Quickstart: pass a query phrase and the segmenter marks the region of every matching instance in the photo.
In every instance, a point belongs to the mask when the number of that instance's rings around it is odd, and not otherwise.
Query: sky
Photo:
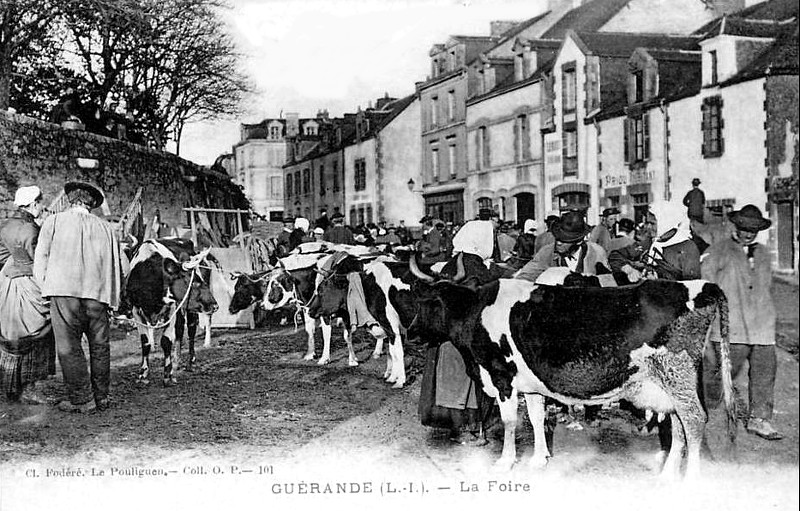
[[[195,123],[187,125],[181,144],[181,156],[202,165],[211,165],[219,155],[230,152],[239,139],[239,125],[296,112],[302,117],[314,117],[320,109],[327,109],[332,117],[364,108],[386,93],[397,98],[413,93],[416,81],[426,80],[430,65],[429,51],[434,44],[444,43],[450,35],[488,35],[491,20],[526,20],[546,10],[548,0],[232,0],[233,10],[224,14],[243,57],[243,68],[255,85],[256,93],[245,101],[245,114],[240,118],[210,123]]]

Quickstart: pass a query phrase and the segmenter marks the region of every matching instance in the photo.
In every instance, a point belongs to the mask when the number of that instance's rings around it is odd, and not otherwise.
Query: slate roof
[[[630,0],[592,0],[568,12],[541,36],[544,39],[561,39],[565,38],[568,30],[572,30],[580,32],[587,32],[600,30],[608,22],[624,7],[628,4]]]
[[[791,25],[789,30],[785,30],[777,39],[738,73],[727,81],[719,85],[724,86],[759,78],[769,75],[800,75],[800,65],[798,61],[798,23],[796,19]]]
[[[797,0],[768,0],[711,21],[694,32],[694,34],[706,36],[719,29],[723,19],[725,20],[726,30],[743,31],[752,30],[756,31],[759,29],[752,24],[747,26],[747,21],[777,22],[790,20],[797,17],[798,13],[798,4]],[[733,33],[730,35],[748,35],[745,33],[739,34]],[[733,20],[731,27],[727,27],[728,23]]]
[[[664,50],[700,51],[699,38],[695,36],[677,36],[661,34],[624,33],[604,32],[578,32],[577,37],[592,54],[603,57],[612,57],[629,58],[636,48],[650,48]]]

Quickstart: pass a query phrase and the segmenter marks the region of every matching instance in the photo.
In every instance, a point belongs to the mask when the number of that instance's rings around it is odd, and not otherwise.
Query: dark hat
[[[601,216],[603,217],[607,217],[607,216],[620,214],[620,212],[618,208],[614,207],[612,207],[604,209]]]
[[[492,218],[494,211],[490,208],[480,208],[478,214],[478,218],[481,220],[488,220]]]
[[[77,190],[84,190],[90,195],[93,200],[93,204],[87,205],[90,209],[94,209],[100,206],[105,201],[103,192],[97,187],[87,182],[77,181],[69,181],[64,186],[64,192],[69,196],[73,192]]]
[[[635,231],[635,223],[632,219],[628,218],[622,218],[617,224],[619,230],[627,233]]]
[[[335,221],[335,220],[344,219],[344,215],[340,212],[337,211],[332,214],[330,218]]]
[[[733,224],[739,229],[750,232],[757,232],[768,229],[771,225],[771,221],[763,217],[761,210],[755,205],[750,204],[745,206],[740,210],[728,213],[728,217]]]
[[[286,215],[284,215],[282,221],[284,223],[294,223],[294,217],[290,214]]]
[[[565,243],[574,243],[583,239],[592,229],[586,223],[582,213],[575,211],[570,211],[563,214],[559,221],[552,227],[552,233],[556,240]]]
[[[424,224],[433,220],[431,216],[427,215],[426,215],[422,217],[419,222],[420,224]]]
[[[556,215],[548,215],[545,219],[545,224],[548,225],[552,223],[560,221],[560,217]]]
[[[694,178],[692,181],[692,185],[697,186],[701,184],[701,182],[699,178]]]

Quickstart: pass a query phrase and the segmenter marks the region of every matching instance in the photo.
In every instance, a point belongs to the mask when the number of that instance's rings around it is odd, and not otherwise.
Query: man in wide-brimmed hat
[[[531,261],[524,266],[515,274],[515,278],[519,278],[533,281],[549,267],[566,267],[574,272],[586,275],[597,275],[599,265],[610,273],[606,252],[601,246],[585,239],[591,229],[586,223],[582,211],[568,211],[562,215],[558,222],[554,223],[551,230],[556,242],[543,247],[536,253]]]
[[[718,284],[728,298],[732,371],[735,378],[742,369],[746,359],[749,363],[748,383],[749,411],[746,426],[747,431],[769,440],[776,440],[783,437],[771,424],[773,409],[776,368],[775,335],[776,311],[770,292],[772,278],[770,252],[764,245],[756,242],[757,233],[770,228],[771,220],[764,218],[758,206],[746,205],[742,209],[729,213],[728,217],[734,228],[732,234],[710,246],[701,266],[702,278]],[[704,367],[707,405],[712,408],[718,405],[720,393],[718,358],[720,346],[717,338],[713,338],[713,350],[706,350],[707,359]]]
[[[445,261],[447,258],[443,244],[442,232],[434,226],[439,222],[430,216],[426,215],[419,219],[423,229],[422,239],[417,244],[417,249],[422,255],[422,261],[428,264]]]
[[[704,223],[705,205],[705,196],[703,191],[698,187],[701,183],[700,178],[693,178],[692,183],[692,188],[685,196],[683,200],[683,205],[687,207],[687,215],[689,219],[700,223]]]
[[[109,310],[119,307],[123,270],[120,243],[111,224],[92,214],[91,210],[100,207],[105,199],[102,191],[91,183],[73,181],[65,184],[64,191],[71,205],[70,209],[50,216],[44,221],[39,235],[33,270],[42,287],[42,296],[50,298],[50,309],[58,356],[68,393],[68,399],[59,403],[59,410],[71,412],[86,412],[107,407],[110,381]],[[88,338],[91,371],[87,370],[87,363],[81,344],[83,334]]]

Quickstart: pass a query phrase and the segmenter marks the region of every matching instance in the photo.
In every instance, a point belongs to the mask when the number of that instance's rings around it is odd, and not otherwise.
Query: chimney
[[[396,101],[396,98],[389,97],[388,92],[387,92],[383,98],[380,98],[376,100],[376,109],[379,110],[383,110],[386,105],[394,101]]]
[[[296,137],[299,133],[299,114],[295,112],[286,113],[286,137]]]
[[[490,36],[501,36],[508,31],[512,29],[521,22],[516,21],[504,20],[496,20],[490,22]]]
[[[317,119],[325,121],[329,120],[329,113],[327,109],[319,109],[317,115],[316,114]]]
[[[713,10],[716,17],[727,15],[745,8],[746,4],[745,0],[710,0],[705,3]]]

